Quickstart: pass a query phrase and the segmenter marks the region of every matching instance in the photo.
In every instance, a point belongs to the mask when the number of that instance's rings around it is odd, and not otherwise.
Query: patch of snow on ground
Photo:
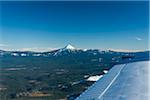
[[[96,76],[92,76],[87,79],[87,81],[96,81],[103,77],[103,75],[98,76],[97,74]]]

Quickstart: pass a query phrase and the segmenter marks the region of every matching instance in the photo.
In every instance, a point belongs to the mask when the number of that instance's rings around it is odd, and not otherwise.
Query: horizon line
[[[0,48],[0,50],[5,51],[16,51],[29,52],[47,52],[56,50],[61,49],[63,48],[27,48],[13,49],[5,49],[1,48],[3,49]],[[77,50],[83,50],[84,51],[89,50],[93,50],[106,51],[122,52],[139,52],[150,51],[150,49],[144,50],[140,50],[126,49],[116,49],[110,48],[106,49],[92,48],[85,49],[79,48],[74,48]]]

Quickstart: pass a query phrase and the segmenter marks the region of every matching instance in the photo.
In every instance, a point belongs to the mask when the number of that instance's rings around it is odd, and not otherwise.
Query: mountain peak
[[[76,48],[70,44],[69,43],[66,47],[65,45],[65,49],[74,50]]]
[[[71,44],[66,45],[64,48],[59,49],[54,55],[58,55],[59,54],[60,56],[61,52],[67,51],[71,52],[69,51],[74,51],[75,50],[75,46],[74,48]]]

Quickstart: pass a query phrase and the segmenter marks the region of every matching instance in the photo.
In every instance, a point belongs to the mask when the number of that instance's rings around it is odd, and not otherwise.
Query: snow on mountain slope
[[[75,47],[70,44],[67,45],[63,48],[60,49],[56,52],[55,52],[54,56],[60,55],[65,53],[73,51],[77,50]],[[67,52],[65,52],[65,51],[66,51]]]
[[[69,45],[65,46],[66,47],[62,49],[71,50],[75,50],[75,46],[74,48],[71,44],[67,44]]]

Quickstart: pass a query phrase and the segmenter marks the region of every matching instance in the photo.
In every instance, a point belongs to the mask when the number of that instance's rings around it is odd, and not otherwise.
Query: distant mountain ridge
[[[112,55],[135,55],[135,54],[141,57],[145,57],[146,56],[148,58],[150,51],[138,52],[132,53],[134,52],[118,52],[110,50],[101,51],[98,49],[85,49],[87,50],[82,49],[78,49],[73,46],[70,44],[66,45],[65,47],[58,49],[50,51],[45,52],[41,52],[27,51],[10,51],[0,50],[0,57],[8,56],[19,57],[29,57],[27,56],[32,57],[52,57],[67,56],[75,56],[73,55],[80,56],[98,56],[106,54],[109,55],[107,54]]]

